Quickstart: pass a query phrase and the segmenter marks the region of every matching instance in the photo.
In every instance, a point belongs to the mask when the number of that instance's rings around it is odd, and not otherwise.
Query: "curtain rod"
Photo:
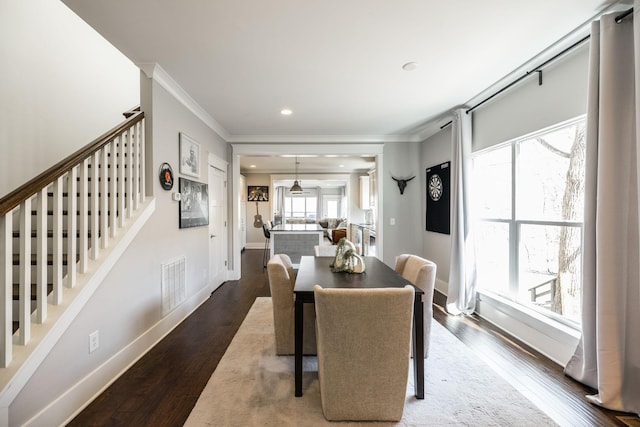
[[[590,38],[589,34],[544,62],[526,73],[478,103],[466,110],[467,114],[474,110],[495,97],[518,83],[525,78],[528,77],[534,73],[538,73],[539,85],[542,85],[542,68],[580,45]],[[633,8],[630,9],[617,16],[615,19],[615,23],[619,23],[625,18],[633,13]],[[451,120],[440,127],[441,130],[449,125],[453,122]]]

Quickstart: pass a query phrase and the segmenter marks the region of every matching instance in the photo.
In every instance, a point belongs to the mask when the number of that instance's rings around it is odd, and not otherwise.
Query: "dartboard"
[[[430,196],[433,201],[438,201],[442,195],[443,189],[442,181],[438,174],[433,174],[429,181],[429,186],[428,190]]]

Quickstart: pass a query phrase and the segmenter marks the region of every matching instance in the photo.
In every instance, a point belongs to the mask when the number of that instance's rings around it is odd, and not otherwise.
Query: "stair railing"
[[[137,108],[125,113],[126,120],[122,123],[1,199],[0,204],[0,367],[7,367],[11,361],[13,345],[27,345],[31,339],[31,323],[42,323],[47,319],[47,304],[58,305],[63,301],[64,288],[74,288],[78,275],[86,273],[89,260],[98,260],[101,251],[108,247],[110,239],[114,238],[145,199],[145,154],[144,113]]]

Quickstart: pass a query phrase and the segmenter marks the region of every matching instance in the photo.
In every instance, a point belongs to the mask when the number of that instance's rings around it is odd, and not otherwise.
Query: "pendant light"
[[[301,194],[303,191],[302,187],[299,185],[298,176],[298,164],[297,155],[295,158],[295,178],[294,183],[290,189],[290,193],[295,194]]]

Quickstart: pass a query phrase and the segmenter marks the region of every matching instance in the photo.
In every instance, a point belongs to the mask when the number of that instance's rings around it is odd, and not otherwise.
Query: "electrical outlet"
[[[390,225],[395,225],[396,221],[395,218],[390,218]]]
[[[89,334],[89,353],[91,353],[98,349],[99,345],[99,331],[97,330]]]

